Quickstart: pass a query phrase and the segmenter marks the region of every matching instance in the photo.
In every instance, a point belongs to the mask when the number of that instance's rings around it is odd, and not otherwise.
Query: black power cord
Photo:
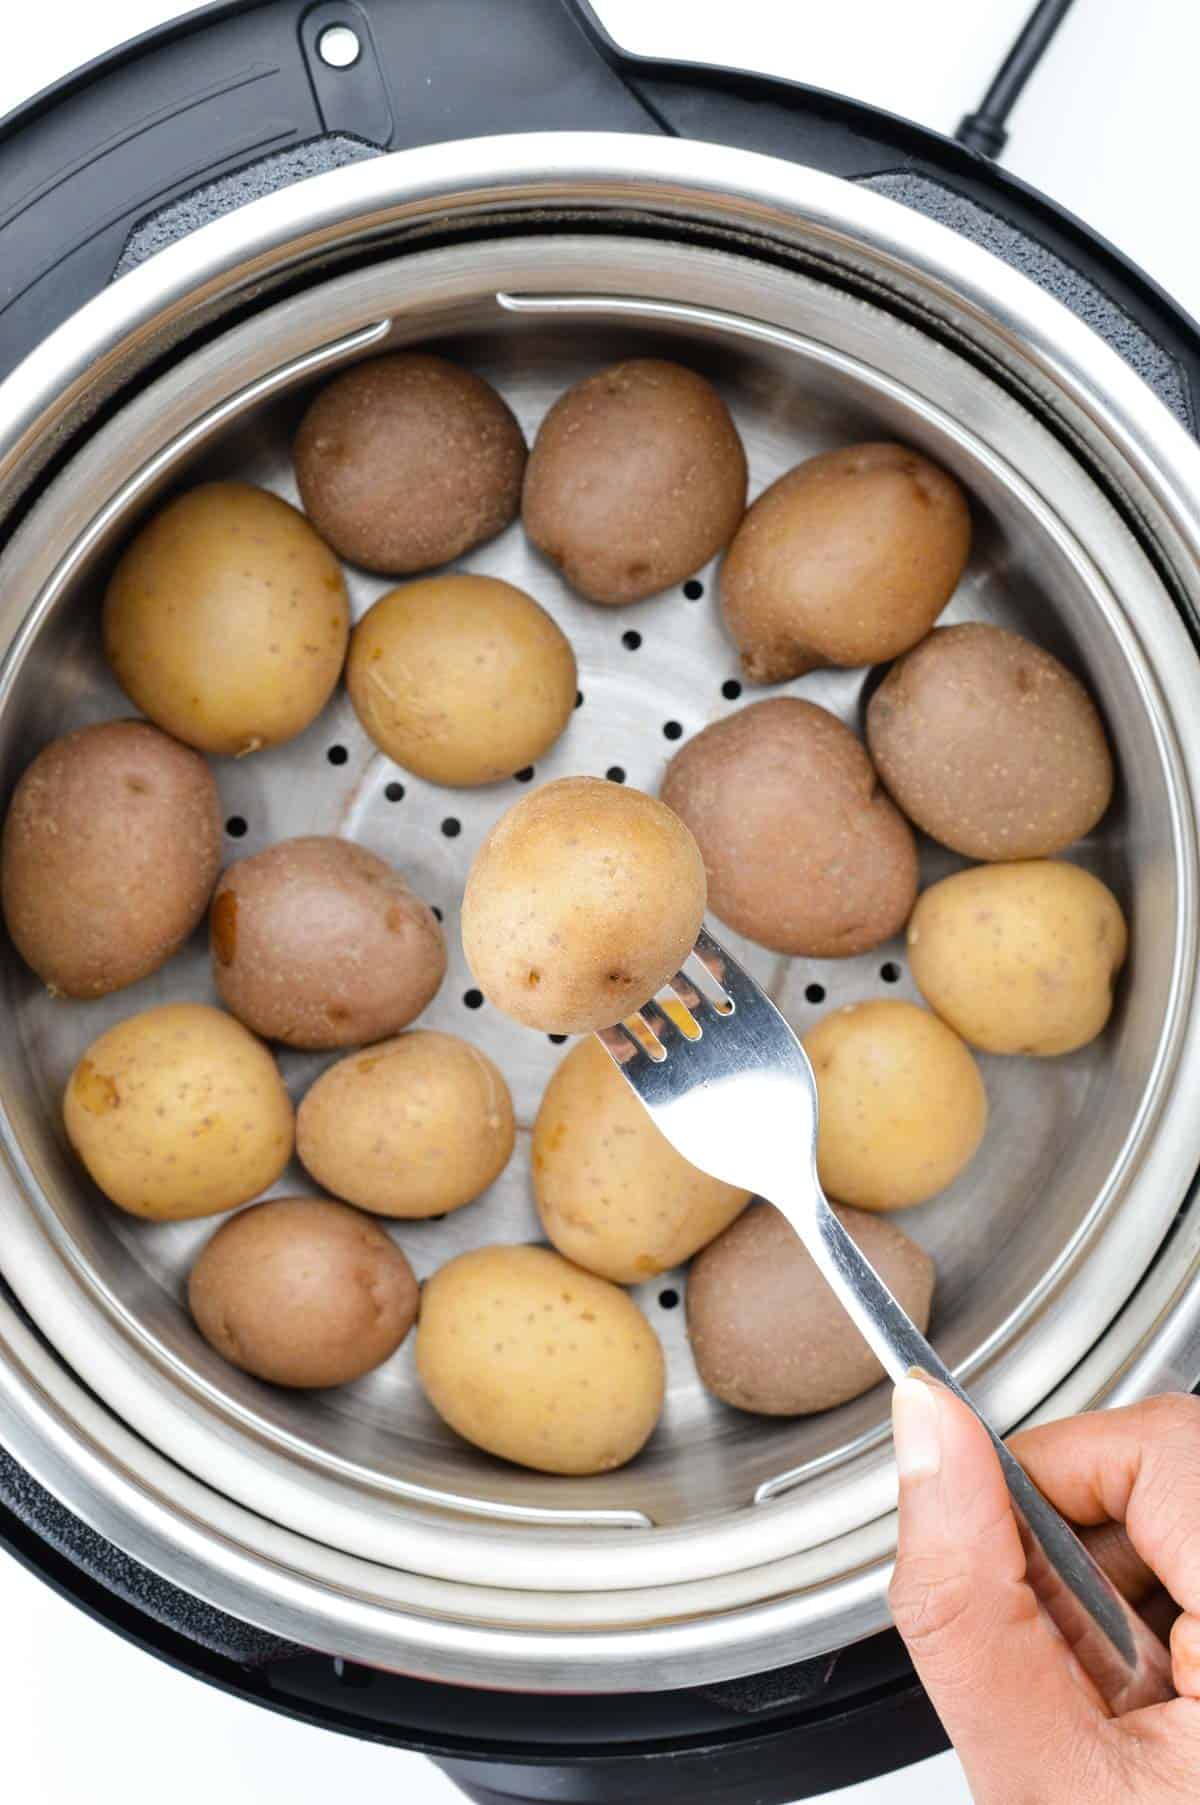
[[[971,149],[993,158],[1001,153],[1007,142],[1006,121],[1022,91],[1072,4],[1072,0],[1039,0],[989,88],[978,110],[964,116],[955,134],[957,141]]]

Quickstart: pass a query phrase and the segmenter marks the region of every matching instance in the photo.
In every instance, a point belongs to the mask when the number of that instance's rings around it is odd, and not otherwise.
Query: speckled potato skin
[[[1089,873],[1062,860],[983,865],[950,876],[923,893],[913,913],[908,934],[909,963],[914,981],[932,1008],[971,1045],[992,1053],[1052,1056],[1072,1051],[1097,1038],[1109,1019],[1116,980],[1127,953],[1127,930],[1119,903],[1103,883]]]
[[[302,1163],[321,1187],[372,1213],[395,1218],[420,1218],[445,1214],[472,1202],[500,1175],[512,1154],[516,1130],[510,1093],[500,1071],[480,1050],[456,1036],[419,1029],[351,1055],[328,1069],[306,1094],[297,1115],[297,1149]]]
[[[216,784],[204,759],[145,722],[117,721],[80,729],[50,743],[24,772],[13,794],[0,844],[0,895],[9,936],[25,961],[55,994],[80,999],[101,997],[138,981],[162,967],[188,938],[204,916],[219,870],[222,824]]]
[[[871,755],[890,794],[910,820],[942,844],[974,860],[1011,861],[1050,856],[1089,832],[1106,812],[1113,790],[1113,763],[1099,713],[1082,684],[1049,652],[1019,635],[981,622],[937,629],[893,666],[872,698],[867,711],[867,737]]]
[[[532,1160],[535,1199],[547,1237],[563,1256],[609,1280],[627,1284],[642,1282],[686,1260],[728,1226],[749,1201],[750,1193],[723,1183],[689,1164],[661,1134],[598,1040],[589,1035],[566,1054],[546,1088],[534,1126]]]
[[[690,1270],[686,1298],[689,1336],[701,1381],[722,1401],[745,1411],[772,1416],[806,1415],[833,1408],[869,1391],[885,1374],[800,1241],[774,1206],[762,1202],[750,1208],[695,1260]],[[930,1257],[886,1218],[839,1206],[834,1212],[921,1332],[929,1328],[936,1269]]]
[[[167,504],[143,526],[121,559],[108,586],[103,613],[104,650],[118,682],[148,719],[190,746],[213,755],[241,756],[295,738],[319,716],[338,682],[347,649],[350,619],[345,583],[337,560],[303,516],[279,497],[247,484],[230,482],[201,485]]]
[[[795,956],[838,957],[860,954],[900,931],[916,897],[918,875],[916,847],[910,828],[880,787],[865,749],[853,733],[825,709],[793,696],[756,702],[710,725],[683,746],[668,767],[660,795],[694,833],[707,870],[709,907],[726,925],[771,949]]]
[[[987,1096],[976,1062],[960,1037],[929,1011],[902,1000],[873,1000],[831,1011],[804,1036],[803,1044],[814,1070],[819,1095],[818,1172],[827,1196],[863,1209],[888,1211],[922,1203],[948,1187],[970,1162],[983,1139],[987,1121]]]
[[[631,359],[600,371],[569,389],[550,409],[537,433],[525,478],[521,517],[529,539],[558,566],[575,591],[595,602],[619,606],[642,599],[687,579],[729,542],[746,509],[747,464],[740,438],[723,400],[705,379],[683,366],[655,359]]]
[[[367,360],[342,373],[319,392],[302,420],[294,446],[294,466],[303,507],[326,540],[348,561],[381,574],[410,575],[445,563],[500,533],[517,515],[527,451],[519,425],[503,398],[478,375],[436,356],[404,352]]]
[[[353,631],[346,682],[357,716],[373,742],[397,764],[431,781],[451,786],[475,786],[497,782],[534,763],[559,738],[574,710],[577,682],[576,660],[568,640],[546,611],[521,590],[496,578],[458,572],[407,585],[381,598]]]
[[[214,977],[224,1005],[256,1033],[294,1047],[317,1050],[364,1044],[392,1036],[415,1019],[436,993],[445,971],[445,944],[437,919],[396,870],[368,850],[336,837],[306,836],[284,841],[227,869],[219,882],[211,909],[211,936]]]
[[[406,1257],[378,1225],[343,1204],[320,1198],[289,1197],[257,1204],[221,1226],[199,1255],[189,1277],[188,1300],[193,1319],[206,1340],[225,1360],[265,1381],[293,1388],[323,1388],[352,1382],[390,1357],[403,1342],[417,1316],[418,1285]]]
[[[68,1138],[96,1184],[116,1205],[134,1215],[159,1221],[209,1216],[241,1205],[276,1183],[293,1154],[295,1116],[286,1090],[269,1051],[229,1014],[202,1004],[172,1004],[135,1015],[98,1037],[77,1065],[65,1089],[64,1120]]]
[[[970,554],[971,526],[966,498],[954,479],[914,450],[889,442],[848,446],[810,458],[781,477],[754,502],[730,546],[721,570],[720,591],[726,624],[740,652],[742,670],[749,681],[762,684],[785,681],[824,665],[853,667],[893,659],[922,639],[952,595]]]
[[[416,1349],[417,1371],[431,1405],[453,1430],[475,1445],[516,1464],[555,1474],[582,1475],[607,1471],[625,1464],[644,1446],[659,1418],[665,1390],[665,1364],[659,1341],[643,1315],[626,1293],[546,1249],[529,1246],[491,1246],[464,1253],[438,1270],[424,1285]]]
[[[565,778],[542,787],[506,811],[485,840],[468,877],[461,915],[463,943],[468,964],[485,996],[520,1022],[543,1031],[580,1034],[611,1025],[642,1006],[678,969],[693,946],[705,909],[704,869],[697,846],[684,824],[663,804],[629,787],[590,778]]]

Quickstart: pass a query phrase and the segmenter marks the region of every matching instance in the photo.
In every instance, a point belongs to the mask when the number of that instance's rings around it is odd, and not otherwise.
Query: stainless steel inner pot
[[[935,1343],[1001,1426],[1200,1377],[1200,1332],[1189,1293],[1200,1231],[1189,1195],[1200,1161],[1195,1000],[1200,670],[1183,615],[1200,601],[1200,451],[1111,351],[1021,277],[895,204],[801,169],[708,147],[610,137],[495,140],[361,163],[234,214],[128,276],[50,340],[0,391],[0,510],[69,434],[72,452],[12,536],[0,560],[0,790],[56,732],[127,710],[98,649],[98,604],[115,551],[164,492],[218,474],[262,483],[295,500],[288,442],[307,395],[333,369],[387,347],[420,343],[461,359],[498,384],[531,436],[551,399],[584,373],[630,352],[678,357],[714,378],[747,441],[753,494],[806,454],[861,437],[902,437],[957,473],[974,498],[976,551],[946,619],[994,619],[1037,637],[1082,673],[1102,707],[1118,756],[1120,795],[1099,833],[1070,854],[1113,885],[1130,915],[1132,952],[1115,1019],[1101,1043],[1060,1061],[984,1060],[992,1119],[983,1152],[953,1190],[901,1220],[938,1261]],[[4,947],[0,1111],[4,1158],[0,1269],[42,1338],[0,1297],[0,1435],[40,1479],[121,1546],[233,1613],[335,1654],[473,1683],[596,1690],[688,1684],[794,1660],[882,1627],[894,1497],[885,1389],[813,1420],[759,1420],[717,1406],[698,1384],[684,1334],[681,1273],[637,1292],[669,1356],[669,1397],[662,1425],[636,1464],[588,1482],[539,1477],[480,1456],[444,1429],[419,1395],[409,1347],[359,1384],[310,1397],[267,1389],[223,1364],[194,1333],[182,1304],[183,1275],[213,1224],[153,1225],[123,1217],[91,1190],[65,1147],[57,1107],[67,1073],[88,1042],[112,1022],[165,999],[213,995],[201,939],[161,975],[101,1003],[55,1002]],[[457,900],[479,838],[524,785],[447,792],[388,765],[340,698],[297,744],[217,769],[226,816],[247,823],[230,859],[297,832],[343,832],[396,861],[446,917],[450,971],[424,1021],[475,1039],[509,1076],[523,1132],[511,1167],[483,1200],[443,1221],[396,1227],[420,1276],[466,1246],[535,1238],[526,1134],[560,1047],[463,1000],[471,986],[456,935]],[[462,562],[530,589],[573,639],[584,701],[535,778],[614,771],[653,792],[672,750],[667,721],[691,732],[744,702],[722,688],[737,672],[708,569],[698,599],[679,590],[618,612],[576,600],[515,528]],[[901,942],[848,962],[785,961],[733,941],[801,1031],[827,1007],[873,995],[913,995]],[[836,671],[788,686],[859,723],[864,673]],[[88,375],[118,402],[102,426],[83,425]],[[327,1060],[285,1053],[282,1067],[297,1097]],[[350,571],[356,615],[390,585]],[[960,862],[927,845],[926,881]],[[469,242],[427,242],[452,224]],[[298,1168],[278,1190],[312,1189]]]

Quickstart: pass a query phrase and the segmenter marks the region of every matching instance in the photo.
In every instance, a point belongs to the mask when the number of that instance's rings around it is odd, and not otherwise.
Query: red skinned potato
[[[299,1048],[322,1049],[364,1044],[393,1035],[413,1021],[438,990],[445,968],[444,940],[436,917],[396,870],[369,851],[337,837],[308,836],[284,841],[229,868],[219,882],[210,913],[214,978],[225,1007],[262,1037]]]
[[[1113,790],[1113,763],[1099,713],[1080,681],[1050,653],[1019,635],[984,623],[970,623],[937,629],[891,668],[867,706],[867,737],[872,757],[888,790],[910,820],[943,845],[976,860],[1022,860],[1055,854],[1090,831],[1106,812]]]
[[[377,1366],[398,1349],[417,1317],[418,1285],[406,1257],[375,1222],[343,1204],[319,1198],[291,1197],[266,1201],[238,1214],[219,1228],[193,1265],[188,1288],[189,1307],[197,1326],[211,1346],[229,1362],[265,1381],[294,1388],[323,1388],[351,1382]]]
[[[729,542],[745,510],[747,480],[746,454],[722,397],[702,376],[684,366],[656,359],[631,359],[599,372],[572,387],[551,407],[536,436],[525,478],[522,511],[526,534],[583,597],[615,606],[645,598],[689,577]]]
[[[502,397],[482,378],[439,357],[406,351],[364,361],[338,375],[318,393],[302,420],[294,446],[295,470],[303,507],[325,539],[347,560],[382,574],[406,575],[441,566],[499,533],[517,514],[527,451],[520,427]]]
[[[850,446],[811,458],[779,478],[751,507],[728,550],[721,572],[721,597],[726,623],[740,653],[743,672],[752,683],[784,682],[823,665],[854,667],[892,659],[918,643],[953,594],[969,555],[972,528],[966,498],[955,480],[916,451],[890,442]]]
[[[813,1414],[852,1400],[878,1383],[885,1373],[785,1218],[772,1205],[755,1204],[692,1262],[687,1285],[687,1326],[701,1380],[723,1401],[745,1411],[776,1416]],[[922,1333],[929,1327],[936,1273],[930,1256],[888,1219],[839,1206],[836,1215]]]
[[[211,771],[202,757],[145,722],[127,720],[86,727],[52,742],[33,761],[18,783],[5,821],[0,859],[0,893],[8,932],[23,959],[55,994],[82,999],[104,996],[154,973],[183,945],[204,916],[219,870],[222,831],[219,799]]]
[[[693,832],[706,866],[710,908],[729,927],[778,952],[807,957],[841,957],[863,952],[890,938],[904,925],[917,894],[917,852],[910,828],[880,787],[866,751],[853,733],[825,709],[796,697],[780,697],[754,703],[710,725],[683,746],[669,765],[660,794]]]

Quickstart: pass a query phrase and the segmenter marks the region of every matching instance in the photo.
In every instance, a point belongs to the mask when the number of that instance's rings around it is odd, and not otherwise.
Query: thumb
[[[986,1431],[970,1411],[941,1386],[910,1376],[896,1386],[893,1402],[895,1449],[900,1478],[899,1549],[889,1598],[896,1626],[980,1799],[992,1796],[1002,1773],[1010,1786],[1023,1773],[1035,1798],[1050,1755],[1061,1761],[1065,1742],[1093,1737],[1105,1718],[1093,1688],[1025,1583],[1025,1557],[1000,1466]]]

